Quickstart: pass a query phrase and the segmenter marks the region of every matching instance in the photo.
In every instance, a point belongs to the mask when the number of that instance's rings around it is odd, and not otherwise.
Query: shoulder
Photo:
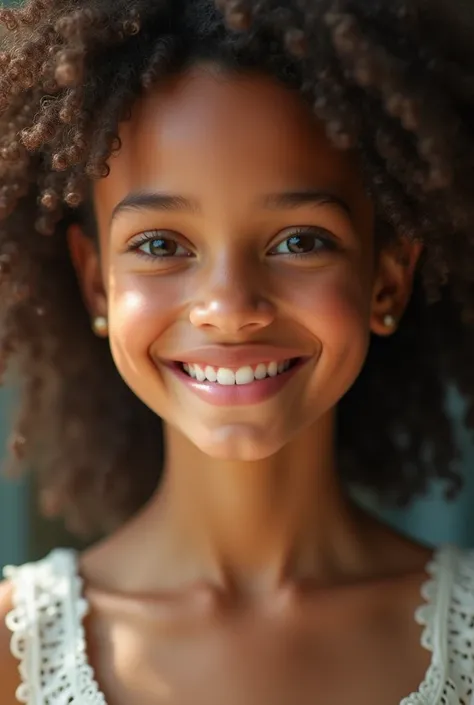
[[[12,632],[6,624],[7,616],[13,611],[13,598],[14,588],[13,584],[9,579],[0,583],[0,679],[2,695],[2,705],[18,705],[18,701],[15,696],[15,692],[22,682],[18,670],[19,663],[17,658],[13,656],[11,649]]]

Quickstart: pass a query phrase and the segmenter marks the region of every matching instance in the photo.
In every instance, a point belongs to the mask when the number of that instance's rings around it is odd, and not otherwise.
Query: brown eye
[[[148,248],[148,253],[153,256],[171,256],[176,255],[178,248],[176,241],[159,238],[151,240],[145,244]]]
[[[324,247],[324,243],[313,235],[305,234],[301,235],[295,235],[287,240],[287,250],[293,254],[305,254],[314,252]]]
[[[318,230],[313,231],[309,230],[295,233],[283,240],[275,247],[270,252],[271,255],[314,255],[325,251],[336,250],[337,246],[330,236],[330,235]]]
[[[143,233],[140,237],[139,241],[132,244],[131,249],[136,251],[137,254],[150,258],[157,259],[161,259],[175,257],[188,257],[192,256],[191,252],[178,242],[172,235],[167,232],[162,235],[160,231],[151,231]]]

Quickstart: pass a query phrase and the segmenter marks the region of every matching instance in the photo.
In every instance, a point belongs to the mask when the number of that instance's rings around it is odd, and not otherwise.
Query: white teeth
[[[217,380],[217,373],[215,369],[211,366],[206,366],[205,371],[205,375],[207,380],[211,382],[216,382]]]
[[[237,385],[241,385],[248,384],[254,381],[254,372],[251,366],[247,366],[240,368],[236,371],[235,376],[235,380]]]
[[[217,382],[222,385],[230,386],[235,384],[236,379],[236,375],[232,370],[225,368],[219,368],[217,371]]]
[[[195,365],[196,379],[200,382],[201,382],[205,381],[206,377],[206,375],[204,371],[199,365]]]
[[[271,361],[269,364],[261,363],[253,367],[246,365],[234,371],[228,368],[216,368],[210,365],[204,366],[191,363],[182,363],[183,370],[190,376],[200,382],[208,381],[226,386],[251,384],[255,380],[262,380],[268,377],[274,377],[284,372],[289,369],[291,362],[289,359],[281,362]]]
[[[270,377],[274,377],[277,376],[278,372],[278,363],[275,361],[273,361],[269,363],[268,368],[268,373]]]

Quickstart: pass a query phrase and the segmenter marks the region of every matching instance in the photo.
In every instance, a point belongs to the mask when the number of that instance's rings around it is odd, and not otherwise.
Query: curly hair
[[[38,473],[42,511],[65,516],[72,530],[93,535],[111,530],[134,512],[156,491],[163,459],[161,420],[133,395],[115,369],[107,343],[94,337],[68,253],[65,233],[70,222],[80,222],[91,237],[96,237],[90,183],[108,175],[108,160],[120,147],[118,124],[126,119],[136,98],[166,75],[182,71],[199,61],[215,61],[229,71],[261,71],[300,91],[338,148],[359,152],[368,191],[375,206],[377,247],[395,244],[400,235],[425,243],[412,299],[398,332],[387,339],[373,338],[362,374],[340,404],[338,448],[341,477],[396,501],[409,501],[434,477],[443,479],[450,494],[460,486],[458,454],[445,402],[447,385],[455,385],[466,398],[466,424],[474,426],[474,119],[474,68],[435,23],[426,21],[410,0],[217,0],[31,0],[17,9],[0,9],[0,22],[8,30],[2,39],[0,94],[0,367],[11,368],[20,385],[18,414],[10,445],[9,468],[12,473],[27,463]]]

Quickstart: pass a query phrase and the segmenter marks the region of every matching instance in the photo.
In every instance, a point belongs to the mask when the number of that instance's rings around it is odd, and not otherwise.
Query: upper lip
[[[181,363],[194,363],[216,367],[238,368],[244,366],[248,366],[256,365],[263,362],[269,362],[274,361],[279,362],[295,358],[308,357],[299,349],[267,345],[253,344],[254,345],[244,345],[224,347],[222,346],[211,346],[190,350],[184,353],[178,354],[169,360]]]

